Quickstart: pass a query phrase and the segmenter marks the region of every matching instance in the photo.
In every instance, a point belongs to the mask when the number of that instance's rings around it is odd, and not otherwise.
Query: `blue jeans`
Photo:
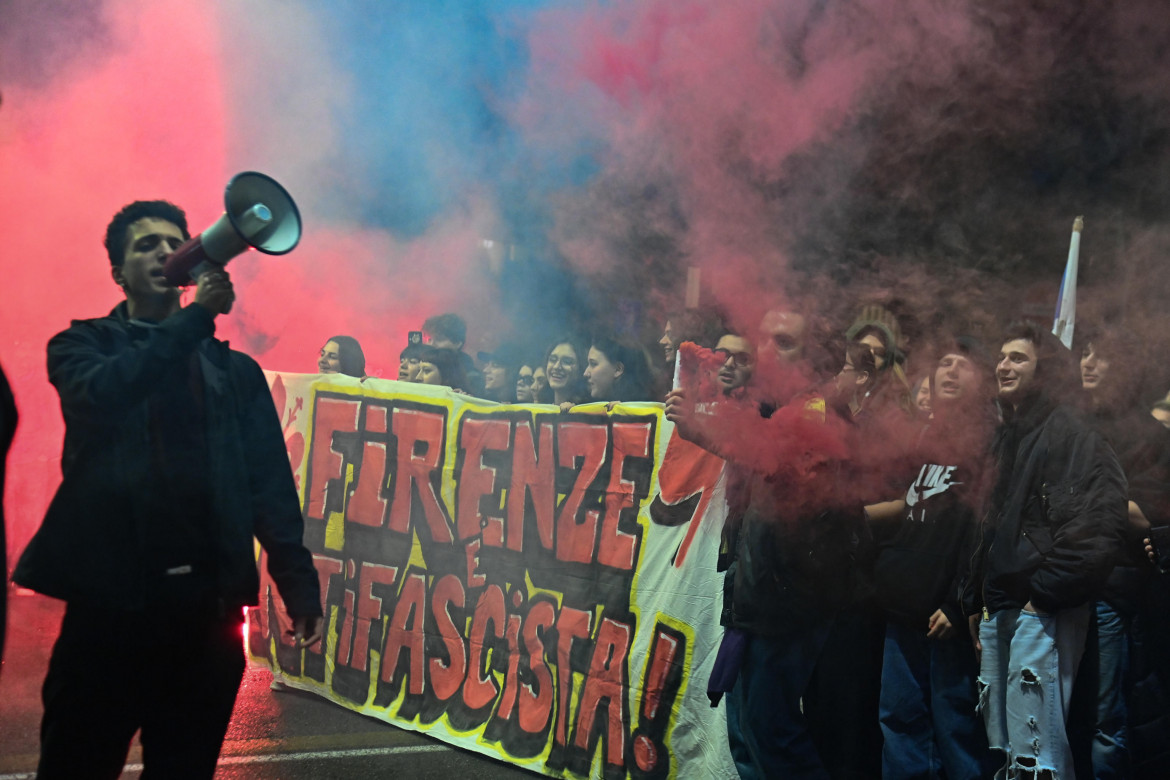
[[[726,699],[729,747],[740,777],[752,780],[764,780],[768,778],[828,778],[806,729],[800,703],[808,684],[819,653],[832,624],[830,619],[821,624],[801,630],[797,635],[780,638],[749,636],[738,678]]]
[[[960,635],[946,640],[927,639],[925,629],[915,630],[890,622],[886,630],[881,689],[880,718],[883,735],[882,776],[885,780],[903,780],[945,777],[949,780],[978,780],[989,775],[993,769],[985,731],[976,716],[978,661],[965,625],[959,626]]]
[[[1006,762],[996,773],[996,780],[1032,777],[1038,771],[1049,770],[1055,778],[1073,777],[1073,760],[1065,729],[1073,683],[1084,649],[1091,606],[1086,604],[1044,615],[1013,609],[999,611],[980,623],[982,654],[979,707],[983,713],[990,749],[1004,752]]]
[[[1124,618],[1104,601],[1096,603],[1099,668],[1097,687],[1096,727],[1092,745],[1092,763],[1096,780],[1129,777],[1127,744],[1125,688],[1128,670],[1128,655],[1129,632]]]

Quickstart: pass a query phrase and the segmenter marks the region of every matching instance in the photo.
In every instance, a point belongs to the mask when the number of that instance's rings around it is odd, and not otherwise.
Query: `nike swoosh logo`
[[[925,500],[933,496],[944,492],[954,486],[960,485],[964,483],[957,482],[951,483],[949,482],[944,484],[935,486],[924,491],[919,495],[919,500]]]

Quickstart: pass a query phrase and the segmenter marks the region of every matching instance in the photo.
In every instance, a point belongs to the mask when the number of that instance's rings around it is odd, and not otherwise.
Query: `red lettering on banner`
[[[583,458],[583,463],[575,481],[558,514],[556,538],[556,557],[560,560],[570,562],[589,563],[593,560],[597,537],[599,509],[587,509],[582,520],[578,522],[577,515],[586,491],[595,479],[604,462],[608,433],[607,426],[582,423],[567,423],[560,426],[558,437],[559,463],[563,468],[575,468],[577,458]]]
[[[410,694],[421,695],[425,689],[424,626],[426,591],[425,574],[411,573],[406,577],[387,630],[380,674],[381,679],[386,682],[398,682],[393,676],[403,650],[409,653],[408,681],[407,689]]]
[[[516,426],[513,448],[512,475],[507,499],[506,520],[506,541],[507,549],[518,552],[522,551],[527,497],[531,495],[535,519],[541,545],[546,549],[552,550],[555,504],[555,472],[553,451],[554,429],[552,423],[541,423],[538,454],[535,446],[531,424],[527,421],[519,421]]]
[[[357,630],[353,646],[353,657],[349,665],[354,669],[365,670],[367,666],[369,635],[369,626],[375,621],[380,621],[382,617],[382,599],[373,593],[374,583],[389,586],[396,583],[398,568],[362,562],[359,580],[358,599],[356,608],[357,616]]]
[[[339,632],[339,637],[337,658],[345,665],[349,665],[351,661],[352,647],[352,641],[355,629],[356,619],[354,604],[355,600],[355,592],[347,588],[344,592],[343,608],[345,613],[342,627]]]
[[[631,754],[636,766],[643,772],[663,777],[670,764],[669,751],[664,744],[670,725],[672,705],[678,696],[685,673],[686,636],[678,630],[659,623],[655,629],[643,678],[641,717],[630,741]]]
[[[501,518],[482,516],[480,509],[480,499],[495,492],[496,469],[483,467],[482,456],[485,450],[491,450],[504,452],[508,450],[510,423],[503,419],[482,420],[478,419],[464,419],[459,439],[464,455],[458,483],[457,526],[459,538],[465,540],[483,533],[484,546],[502,547],[503,523]]]
[[[508,618],[508,622],[506,634],[508,645],[508,662],[503,693],[497,708],[497,716],[505,720],[510,720],[516,703],[520,684],[518,671],[520,658],[519,639],[521,624],[521,615],[511,614]]]
[[[326,598],[329,590],[329,581],[332,576],[340,574],[343,569],[343,561],[333,557],[314,553],[312,554],[314,566],[317,571],[321,595],[323,600]]]
[[[485,588],[478,601],[472,622],[469,640],[469,666],[463,690],[463,701],[471,710],[479,710],[490,704],[500,691],[492,675],[484,673],[486,668],[484,646],[488,623],[492,623],[494,636],[501,639],[504,635],[505,617],[504,595],[500,586],[492,584]]]
[[[618,423],[613,424],[613,444],[610,475],[605,502],[606,508],[601,530],[598,552],[598,561],[604,565],[630,571],[634,570],[637,536],[619,530],[619,519],[623,510],[634,507],[634,483],[624,479],[622,473],[626,457],[644,458],[649,455],[651,425],[647,423]]]
[[[541,635],[555,623],[556,615],[554,605],[547,601],[537,601],[531,605],[522,632],[530,668],[536,681],[536,686],[521,686],[519,694],[519,725],[522,730],[531,734],[541,733],[546,726],[551,716],[553,701],[553,682],[551,673],[544,661],[544,645]]]
[[[483,586],[486,581],[485,576],[478,571],[479,558],[478,554],[481,545],[479,539],[473,539],[465,544],[465,551],[467,563],[467,583],[470,588],[477,588]]]
[[[444,419],[441,414],[396,408],[393,412],[393,431],[398,440],[397,455],[397,472],[394,489],[394,504],[391,512],[390,529],[403,534],[409,533],[413,496],[412,486],[417,487],[419,499],[433,540],[441,544],[451,544],[453,538],[447,518],[431,479],[437,472],[437,467],[442,455],[444,440]],[[425,451],[416,455],[419,444],[425,445]]]
[[[655,470],[658,416],[560,415],[510,409],[498,413],[453,400],[455,412],[375,386],[345,398],[319,384],[311,418],[296,425],[314,444],[302,465],[307,544],[345,544],[335,555],[314,555],[336,658],[294,653],[276,617],[287,623],[268,571],[261,572],[267,609],[256,614],[266,635],[253,646],[290,674],[323,683],[329,696],[350,706],[373,706],[387,720],[493,745],[499,755],[565,777],[587,777],[600,757],[604,777],[663,777],[678,764],[668,745],[686,674],[687,625],[677,630],[659,623],[645,659],[641,691],[630,690],[630,667],[636,620],[629,591],[647,533],[639,522],[639,510],[651,511],[654,528],[683,514],[693,523],[677,556],[684,558],[723,462],[713,458],[710,467],[673,474]],[[369,677],[380,648],[377,680]],[[654,517],[651,497],[664,506]]]
[[[363,441],[361,462],[353,493],[346,511],[346,520],[374,527],[381,527],[386,520],[387,500],[384,494],[387,472],[386,468],[387,444],[383,438]],[[388,410],[385,406],[366,404],[364,432],[386,435]]]
[[[559,697],[555,728],[555,742],[561,746],[567,744],[573,683],[571,663],[571,650],[574,639],[587,639],[590,635],[593,613],[571,607],[563,606],[556,622],[558,637],[557,650],[558,670],[558,689]]]
[[[672,526],[691,523],[671,563],[677,568],[682,567],[711,499],[715,487],[726,465],[722,459],[681,438],[676,428],[672,433],[659,467],[658,477],[659,493],[649,505],[649,514],[652,522],[659,525]]]
[[[654,656],[649,664],[644,684],[643,705],[643,714],[648,721],[658,717],[658,710],[663,694],[667,674],[672,664],[676,664],[676,657],[680,644],[679,640],[659,628],[655,640]]]
[[[342,573],[343,564],[342,560],[327,556],[314,553],[312,558],[318,575],[321,597],[324,604],[329,590],[329,581],[332,576]],[[325,642],[321,641],[314,644],[309,650],[318,654],[322,653]],[[325,621],[328,622],[328,610],[325,614]]]
[[[448,574],[442,577],[435,586],[432,598],[432,610],[440,637],[447,650],[450,662],[444,663],[440,658],[431,658],[429,662],[431,686],[439,700],[446,701],[458,692],[466,674],[467,664],[466,650],[461,633],[454,623],[449,610],[450,604],[461,609],[465,606],[465,591],[462,583],[457,576]]]
[[[357,399],[339,399],[318,397],[314,412],[309,482],[306,493],[307,505],[306,515],[310,519],[324,520],[327,499],[333,496],[332,490],[344,490],[343,469],[343,459],[339,453],[332,449],[332,440],[335,433],[356,433],[360,403]],[[344,510],[345,501],[343,496],[340,502],[334,502],[338,511]]]
[[[601,622],[595,644],[589,671],[584,682],[576,728],[575,744],[579,748],[588,750],[599,703],[604,698],[608,703],[606,753],[607,763],[623,766],[626,726],[623,693],[626,686],[626,658],[631,640],[632,627],[605,617]]]
[[[258,561],[260,584],[258,606],[251,611],[259,618],[262,630],[265,635],[275,637],[278,644],[291,646],[287,633],[292,627],[292,623],[285,610],[279,607],[281,603],[276,585],[268,568],[268,554],[262,547]],[[276,627],[270,626],[269,613],[269,601],[270,597],[276,607],[273,611],[277,623]]]

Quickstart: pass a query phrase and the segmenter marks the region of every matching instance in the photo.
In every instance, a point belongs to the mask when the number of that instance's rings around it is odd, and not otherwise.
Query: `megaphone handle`
[[[197,281],[201,275],[210,271],[222,271],[224,266],[213,262],[209,259],[205,259],[192,268],[189,273],[192,280]]]
[[[195,297],[195,302],[202,304],[210,310],[214,316],[218,314],[226,314],[230,312],[235,298],[234,289],[229,277],[222,267],[212,263],[205,263],[206,267],[198,274],[192,274],[196,279],[197,287]],[[214,276],[208,273],[214,271]]]

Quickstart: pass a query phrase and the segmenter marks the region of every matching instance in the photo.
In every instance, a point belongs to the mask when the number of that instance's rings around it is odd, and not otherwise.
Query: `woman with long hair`
[[[320,350],[318,364],[319,374],[341,374],[361,378],[365,376],[365,357],[358,341],[352,337],[343,335],[338,335],[329,338]]]
[[[629,402],[648,401],[652,398],[650,368],[644,352],[634,345],[606,336],[596,336],[587,354],[587,364],[583,375],[592,399],[596,401],[624,401]]]
[[[578,338],[570,335],[556,339],[546,354],[545,367],[547,385],[536,400],[541,403],[554,403],[562,407],[579,403],[588,398],[588,392],[584,384],[583,374],[586,352]]]
[[[462,392],[467,381],[457,354],[455,350],[434,347],[429,345],[421,345],[419,353],[419,368],[414,382],[438,386],[446,386],[458,391]]]

